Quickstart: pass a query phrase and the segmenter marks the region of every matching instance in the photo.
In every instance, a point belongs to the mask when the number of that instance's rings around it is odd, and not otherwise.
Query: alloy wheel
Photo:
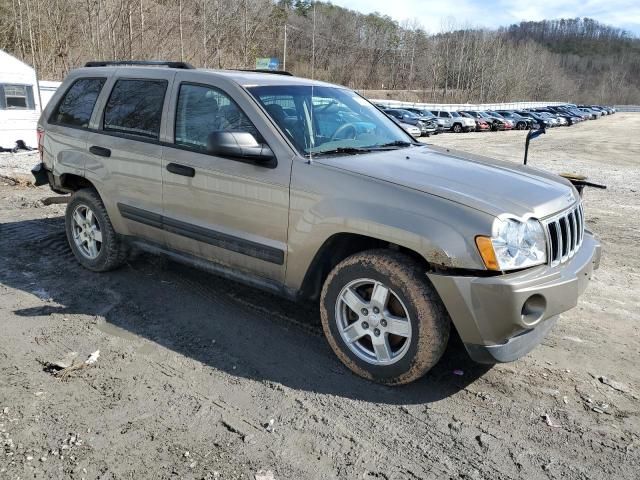
[[[412,334],[411,321],[407,308],[397,294],[382,282],[370,279],[357,279],[346,285],[340,293],[336,302],[335,315],[338,329],[343,340],[349,349],[359,358],[373,365],[390,365],[402,359],[409,349]]]
[[[74,242],[80,253],[85,257],[92,260],[98,257],[102,247],[102,234],[98,220],[91,209],[88,206],[80,204],[74,210],[72,216],[72,232]]]

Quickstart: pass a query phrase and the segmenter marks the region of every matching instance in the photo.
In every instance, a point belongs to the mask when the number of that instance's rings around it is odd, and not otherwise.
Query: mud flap
[[[43,163],[38,163],[31,171],[34,177],[35,181],[35,186],[40,186],[45,185],[49,183],[48,173]]]

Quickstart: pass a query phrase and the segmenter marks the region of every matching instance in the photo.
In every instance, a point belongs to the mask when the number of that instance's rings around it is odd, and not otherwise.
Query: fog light
[[[521,315],[522,323],[527,326],[532,326],[539,322],[542,318],[546,308],[546,301],[545,297],[539,294],[534,294],[526,300],[522,307]]]

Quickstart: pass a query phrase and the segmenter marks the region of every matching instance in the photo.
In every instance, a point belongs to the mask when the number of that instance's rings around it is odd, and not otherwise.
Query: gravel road
[[[567,313],[540,347],[520,361],[490,368],[471,363],[458,341],[453,341],[440,364],[422,380],[401,388],[382,387],[355,377],[338,362],[322,336],[317,305],[300,305],[145,254],[131,259],[122,270],[95,275],[76,264],[66,243],[63,228],[64,205],[43,206],[41,200],[53,194],[47,189],[0,181],[0,478],[73,479],[169,478],[218,479],[622,479],[637,480],[640,470],[640,173],[640,114],[618,114],[569,128],[554,129],[531,144],[530,164],[538,168],[585,173],[609,188],[585,192],[586,221],[604,243],[602,266],[576,309]],[[521,162],[525,132],[442,134],[426,140],[431,143]],[[99,361],[60,380],[41,366],[76,351],[81,359],[99,349]],[[27,169],[35,162],[33,156],[23,156]]]

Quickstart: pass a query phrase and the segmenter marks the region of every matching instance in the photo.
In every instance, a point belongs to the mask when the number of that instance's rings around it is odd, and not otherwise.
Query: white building
[[[27,146],[36,147],[37,143],[36,128],[41,109],[38,91],[38,85],[35,70],[31,67],[0,49],[0,147],[9,148],[14,147],[17,140],[23,140]]]

